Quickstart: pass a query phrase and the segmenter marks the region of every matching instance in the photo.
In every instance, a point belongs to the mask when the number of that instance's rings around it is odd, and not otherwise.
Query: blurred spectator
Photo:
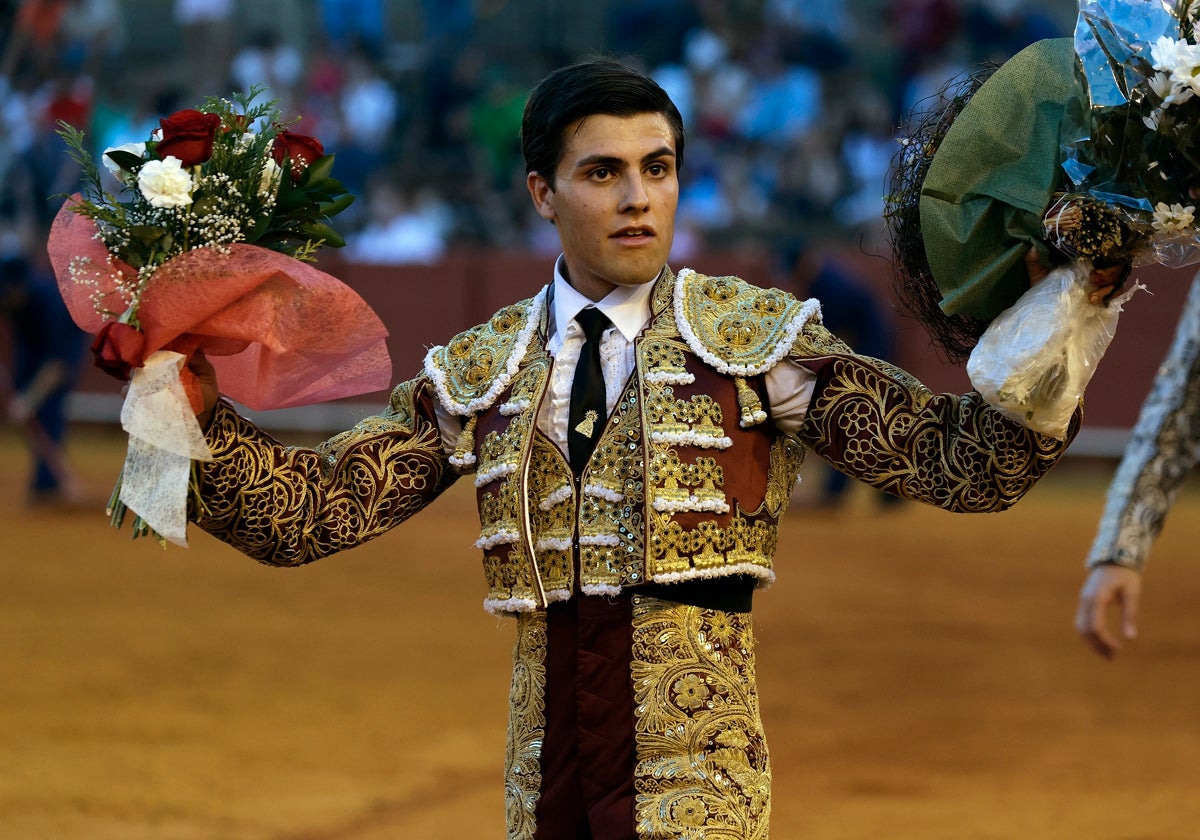
[[[401,103],[397,89],[382,76],[376,63],[364,51],[356,50],[348,55],[343,63],[344,81],[337,98],[337,117],[340,123],[336,145],[326,142],[337,155],[338,176],[353,192],[362,193],[375,171],[394,163],[388,155],[401,110]]]
[[[70,69],[98,78],[113,66],[126,47],[127,31],[120,4],[115,0],[70,0],[61,22],[62,60]]]
[[[482,89],[476,97],[470,113],[472,147],[483,154],[488,184],[494,189],[506,189],[511,185],[513,171],[519,171],[522,164],[519,136],[527,91],[512,81],[506,68],[497,65],[488,72]]]
[[[771,38],[764,38],[751,49],[748,65],[753,77],[735,123],[738,137],[781,147],[800,139],[819,119],[822,107],[822,86],[820,73],[808,67],[784,63],[777,42]]]
[[[452,217],[449,210],[436,194],[428,188],[411,190],[399,188],[387,178],[372,180],[367,196],[368,218],[366,226],[348,239],[346,258],[353,262],[372,264],[434,263],[443,256],[452,226]]]
[[[935,68],[944,65],[947,51],[953,48],[961,31],[961,15],[958,3],[953,0],[888,0],[885,19],[896,43],[896,66],[891,93],[893,115],[897,118],[923,97],[913,94],[914,80]],[[931,75],[936,78],[941,71],[934,71]]]
[[[972,61],[994,61],[999,63],[1038,40],[1061,36],[1061,28],[1041,7],[1017,0],[978,0],[967,5],[964,14],[964,31],[970,45]]]
[[[12,225],[0,230],[0,302],[12,340],[12,371],[4,371],[4,388],[8,420],[23,431],[32,453],[33,467],[27,488],[27,503],[36,506],[71,506],[82,502],[81,490],[68,465],[64,447],[67,431],[66,400],[75,383],[86,346],[86,335],[74,324],[60,296],[43,248],[24,248]]]
[[[677,64],[682,60],[684,38],[688,32],[700,26],[702,22],[695,3],[684,0],[629,0],[613,5],[610,14],[610,25],[615,53],[639,56],[647,65]]]
[[[271,28],[261,28],[253,33],[247,43],[236,52],[231,63],[230,74],[234,89],[240,91],[248,91],[254,84],[266,87],[261,96],[262,100],[278,99],[278,106],[283,114],[293,114],[297,109],[298,86],[303,77],[304,61],[300,51],[293,46],[282,42],[277,31]]]
[[[53,72],[59,61],[58,49],[60,45],[62,21],[69,5],[68,0],[22,0],[16,9],[4,54],[0,62],[0,77],[10,79],[21,62],[28,61],[38,75],[44,76]]]
[[[375,60],[383,59],[383,48],[387,41],[387,28],[383,0],[320,0],[321,21],[327,43],[337,53],[345,54],[354,51],[364,51]]]
[[[182,35],[185,77],[190,87],[188,97],[198,103],[208,96],[217,95],[226,91],[229,73],[229,65],[235,44],[233,18],[235,7],[234,0],[174,0],[174,20]]]

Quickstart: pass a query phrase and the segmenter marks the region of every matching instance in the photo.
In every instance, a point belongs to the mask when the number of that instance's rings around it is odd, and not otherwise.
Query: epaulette
[[[546,293],[545,287],[534,297],[502,308],[487,322],[459,334],[444,345],[432,347],[425,356],[424,369],[433,383],[439,400],[448,412],[463,417],[474,415],[490,407],[509,384],[518,370],[542,315]]]
[[[767,372],[790,352],[799,334],[811,318],[820,319],[820,306],[817,300],[800,301],[786,292],[776,289],[762,289],[733,276],[710,277],[685,268],[678,273],[674,295],[675,318],[681,335],[694,353],[715,369],[725,374],[740,377],[754,376]]]

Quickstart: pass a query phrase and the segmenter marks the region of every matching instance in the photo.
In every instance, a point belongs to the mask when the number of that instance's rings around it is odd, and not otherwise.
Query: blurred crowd
[[[146,139],[164,115],[261,84],[302,133],[318,137],[337,158],[335,175],[362,198],[336,220],[350,261],[377,264],[433,263],[451,250],[495,248],[557,254],[556,232],[535,213],[526,192],[518,135],[526,93],[548,70],[602,52],[636,63],[659,80],[680,107],[688,134],[673,262],[682,263],[698,252],[734,250],[773,255],[779,283],[822,296],[827,317],[886,357],[889,330],[850,271],[802,253],[799,242],[878,243],[888,167],[900,117],[960,71],[982,61],[1000,62],[1034,40],[1068,33],[1075,9],[1067,0],[641,0],[283,0],[0,0],[0,303],[9,323],[11,369],[0,370],[0,394],[11,422],[25,430],[34,459],[28,498],[56,502],[74,497],[62,453],[65,396],[74,384],[86,338],[66,317],[46,255],[47,231],[63,197],[76,189],[81,175],[56,130],[62,121],[85,131],[92,152]],[[831,484],[825,499],[841,496]]]
[[[1068,33],[1075,4],[1016,0],[610,0],[596,4],[583,26],[571,27],[572,5],[543,0],[298,0],[272,3],[244,0],[0,0],[0,229],[38,242],[57,195],[69,191],[75,174],[53,129],[60,119],[86,130],[95,151],[146,137],[159,117],[212,95],[265,83],[286,114],[303,116],[299,130],[318,136],[337,157],[337,175],[364,199],[338,221],[350,242],[348,258],[375,263],[432,262],[450,248],[473,246],[554,250],[554,234],[530,212],[516,136],[526,91],[547,71],[590,51],[616,54],[641,64],[671,93],[685,117],[689,138],[682,182],[678,252],[769,244],[800,228],[809,236],[846,237],[878,224],[897,122],[906,110],[964,67],[984,60],[1000,61],[1034,40]],[[146,33],[175,49],[150,50]],[[500,16],[519,21],[496,37]],[[572,33],[556,44],[554,32]]]

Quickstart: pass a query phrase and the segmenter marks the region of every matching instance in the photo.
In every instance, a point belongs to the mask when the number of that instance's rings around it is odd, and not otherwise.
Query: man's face
[[[655,279],[665,264],[671,248],[679,188],[674,137],[667,119],[661,114],[649,113],[628,117],[594,114],[566,128],[566,151],[558,165],[554,190],[537,172],[528,174],[528,186],[539,215],[556,223],[571,285],[591,300],[599,300],[617,286],[642,285]]]

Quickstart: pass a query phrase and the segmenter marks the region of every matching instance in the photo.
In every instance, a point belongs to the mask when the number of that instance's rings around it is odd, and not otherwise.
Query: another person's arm
[[[1194,466],[1200,438],[1200,296],[1200,274],[1191,286],[1172,344],[1159,369],[1107,493],[1100,525],[1087,559],[1089,573],[1081,592],[1076,615],[1076,628],[1087,643],[1104,656],[1112,657],[1120,647],[1120,639],[1110,626],[1108,614],[1113,606],[1120,609],[1121,637],[1135,638],[1142,569],[1181,485]]]

